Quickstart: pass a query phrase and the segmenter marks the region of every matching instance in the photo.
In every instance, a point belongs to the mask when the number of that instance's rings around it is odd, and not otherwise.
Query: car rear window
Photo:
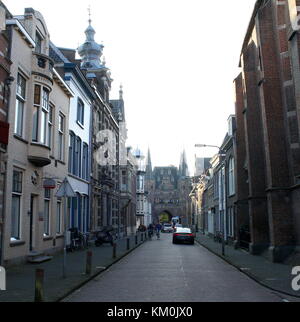
[[[186,233],[191,234],[191,232],[192,234],[191,229],[187,228],[178,228],[176,232],[177,233]]]

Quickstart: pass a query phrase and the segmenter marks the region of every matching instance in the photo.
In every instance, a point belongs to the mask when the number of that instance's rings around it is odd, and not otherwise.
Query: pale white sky
[[[84,31],[88,24],[88,6],[91,5],[92,15],[92,24],[96,31],[96,41],[105,44],[104,55],[108,66],[111,70],[114,81],[111,98],[117,98],[120,82],[124,87],[124,95],[129,136],[128,144],[134,147],[139,146],[146,152],[150,145],[153,164],[158,166],[179,165],[181,151],[185,147],[190,166],[193,170],[194,156],[213,156],[215,149],[195,149],[194,144],[199,143],[220,145],[227,131],[227,117],[234,112],[233,80],[239,72],[238,65],[241,47],[252,12],[256,0],[216,0],[212,1],[196,0],[85,0],[77,1],[55,0],[48,1],[40,0],[3,0],[13,15],[23,14],[25,7],[32,7],[43,14],[50,32],[52,41],[59,47],[77,48],[85,39]]]

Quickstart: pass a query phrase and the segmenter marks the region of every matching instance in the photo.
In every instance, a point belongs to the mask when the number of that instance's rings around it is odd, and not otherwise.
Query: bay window
[[[49,90],[39,85],[35,85],[34,92],[34,100],[33,115],[32,138],[32,142],[38,142],[50,146],[52,140],[51,135],[52,137],[53,107],[50,107],[49,100]]]

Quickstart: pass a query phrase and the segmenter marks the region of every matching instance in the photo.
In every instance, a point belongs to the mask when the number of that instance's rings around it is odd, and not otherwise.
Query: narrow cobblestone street
[[[146,243],[116,264],[109,270],[64,300],[70,302],[181,302],[232,301],[255,302],[259,301],[268,302],[277,302],[281,301],[280,297],[274,293],[262,287],[240,272],[197,244],[193,245],[172,245],[172,235],[162,235],[161,241],[154,239]]]

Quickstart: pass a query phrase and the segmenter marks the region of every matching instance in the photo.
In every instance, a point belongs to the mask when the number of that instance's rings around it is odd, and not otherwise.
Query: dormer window
[[[40,54],[42,53],[42,43],[43,39],[39,33],[37,31],[36,34],[36,40],[35,38],[36,46],[35,51]]]

